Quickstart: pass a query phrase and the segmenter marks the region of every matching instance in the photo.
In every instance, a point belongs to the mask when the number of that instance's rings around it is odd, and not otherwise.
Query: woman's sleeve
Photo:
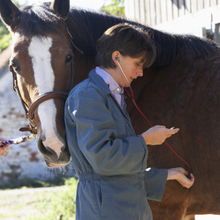
[[[147,168],[145,172],[145,178],[144,176],[146,195],[147,199],[152,200],[161,201],[162,197],[166,184],[167,180],[168,170],[166,169],[161,169],[151,168]]]
[[[68,113],[75,124],[76,130],[77,141],[79,148],[83,154],[95,171],[97,173],[101,175],[118,175],[135,173],[143,171],[146,169],[147,151],[147,147],[142,136],[133,136],[121,138],[117,138],[117,131],[115,122],[109,110],[107,109],[103,99],[99,93],[94,89],[89,88],[79,92],[78,94],[68,98]]]

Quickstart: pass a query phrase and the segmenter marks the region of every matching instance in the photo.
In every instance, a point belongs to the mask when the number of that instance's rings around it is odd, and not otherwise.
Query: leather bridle
[[[11,64],[9,68],[9,69],[12,73],[13,79],[13,87],[14,91],[16,91],[23,107],[26,114],[26,117],[29,121],[29,127],[23,127],[18,130],[23,131],[28,131],[33,134],[37,134],[37,129],[36,124],[34,120],[34,113],[37,107],[42,103],[48,100],[53,99],[62,99],[66,100],[68,96],[69,93],[58,91],[54,91],[45,93],[36,98],[29,106],[25,103],[22,97],[18,86],[17,79],[17,74],[13,68]],[[74,80],[73,65],[73,61],[71,61],[71,80],[70,89],[69,91],[73,88]]]
[[[37,129],[36,124],[34,120],[34,113],[36,109],[39,105],[45,101],[52,99],[62,99],[66,100],[69,94],[69,93],[64,92],[60,91],[53,91],[45,93],[41,95],[30,104],[30,106],[27,105],[22,98],[18,85],[17,80],[17,74],[11,64],[8,69],[12,72],[13,80],[13,87],[14,91],[16,91],[24,109],[26,114],[26,117],[29,121],[29,127],[23,127],[18,130],[23,131],[28,131],[32,134],[36,135],[37,133]],[[79,53],[83,54],[83,51],[82,51],[74,44],[72,35],[71,34],[66,24],[67,17],[60,17],[60,19],[64,21],[65,27],[69,37],[69,41],[71,46],[72,46],[72,50],[74,47]],[[74,74],[73,59],[71,62],[71,82],[69,92],[70,92],[73,87],[74,83]]]

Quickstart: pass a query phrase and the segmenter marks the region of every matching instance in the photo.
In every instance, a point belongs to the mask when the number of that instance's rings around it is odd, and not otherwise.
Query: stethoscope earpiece
[[[130,87],[130,84],[121,66],[119,63],[119,57],[116,57],[116,60],[120,69],[128,84],[128,87]]]

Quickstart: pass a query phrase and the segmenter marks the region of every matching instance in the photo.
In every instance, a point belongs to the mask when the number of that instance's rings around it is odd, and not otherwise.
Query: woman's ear
[[[117,66],[120,59],[120,57],[121,55],[119,51],[114,51],[112,54],[112,60],[116,66]]]

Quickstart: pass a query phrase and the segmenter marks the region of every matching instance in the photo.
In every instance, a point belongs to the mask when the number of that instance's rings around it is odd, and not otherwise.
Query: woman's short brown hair
[[[139,27],[127,24],[118,24],[111,27],[105,31],[101,38],[97,41],[96,48],[97,52],[96,61],[99,66],[106,68],[115,68],[116,66],[112,59],[112,53],[115,51],[119,51],[122,56],[129,56],[133,58],[137,58],[143,56],[145,53],[145,59],[144,68],[149,67],[152,65],[156,57],[156,50],[154,44],[151,40],[148,33]]]

